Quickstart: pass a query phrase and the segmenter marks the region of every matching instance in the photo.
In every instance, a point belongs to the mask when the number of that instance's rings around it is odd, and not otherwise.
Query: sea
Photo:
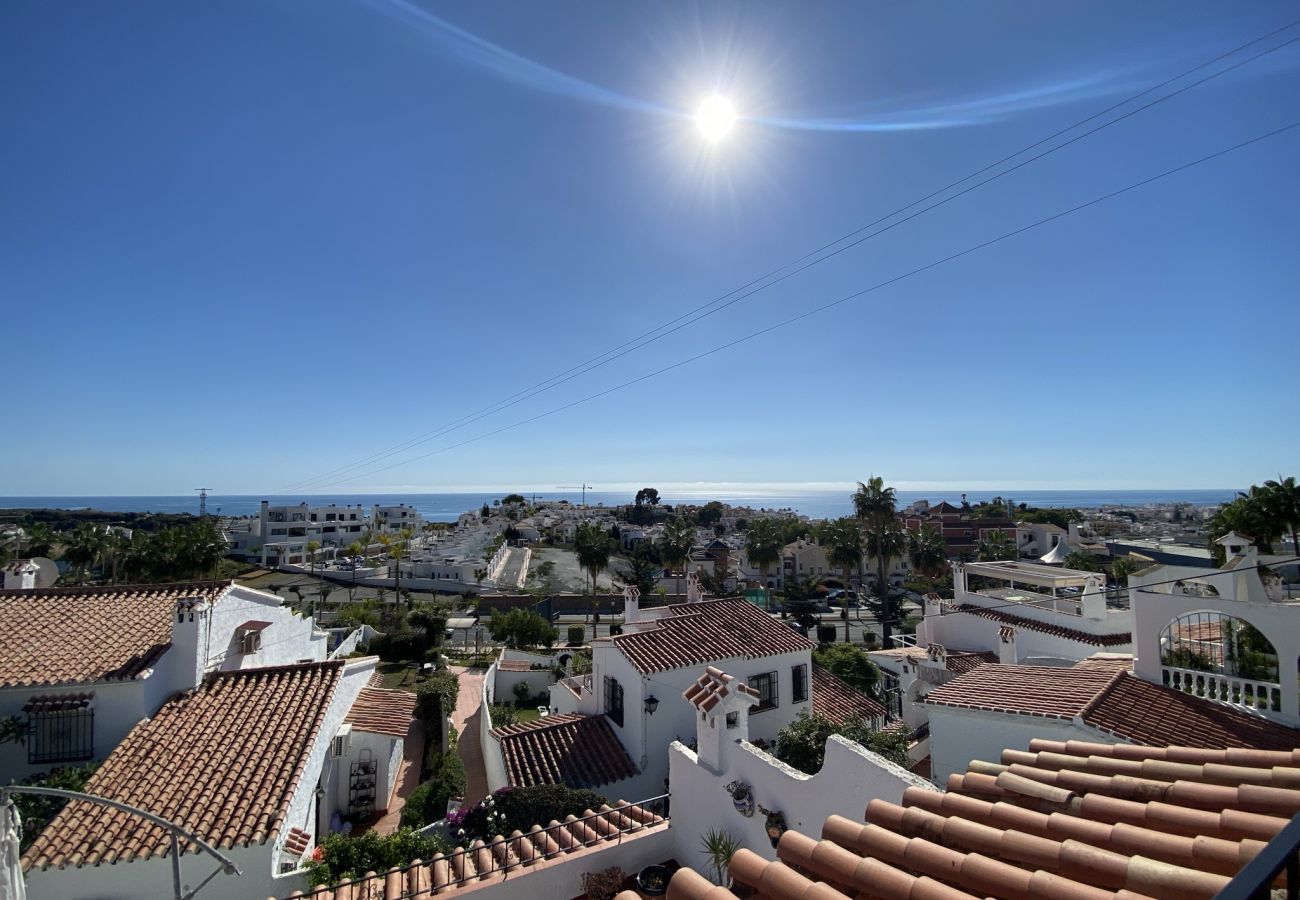
[[[224,516],[255,515],[263,498],[273,505],[307,502],[312,505],[395,505],[403,502],[417,509],[427,521],[454,521],[462,513],[494,502],[512,491],[508,488],[493,492],[479,493],[343,494],[276,496],[208,494],[207,511]],[[1212,507],[1234,498],[1237,492],[1231,489],[1216,490],[1192,489],[1184,490],[1101,490],[965,491],[964,495],[971,504],[1000,497],[1033,507],[1096,508],[1107,506],[1142,507],[1178,503]],[[852,514],[851,491],[822,491],[775,494],[694,491],[677,494],[665,490],[661,495],[662,504],[690,503],[699,504],[711,500],[758,509],[793,511],[817,519],[841,517]],[[174,496],[60,496],[0,497],[0,509],[29,508],[92,509],[110,512],[199,513],[198,495]],[[963,491],[900,491],[896,494],[900,509],[919,499],[960,504]],[[584,499],[588,505],[616,506],[633,502],[631,493],[587,491]],[[553,492],[525,495],[532,499],[582,504],[584,496],[579,492]]]

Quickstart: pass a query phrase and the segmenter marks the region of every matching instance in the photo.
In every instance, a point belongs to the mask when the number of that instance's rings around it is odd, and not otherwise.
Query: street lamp
[[[653,716],[659,705],[659,700],[652,694],[645,698],[645,710],[647,714]]]

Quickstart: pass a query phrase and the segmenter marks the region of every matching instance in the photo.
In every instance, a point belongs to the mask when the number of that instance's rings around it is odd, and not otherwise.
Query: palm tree
[[[591,591],[589,603],[589,614],[594,608],[594,602],[597,580],[600,573],[608,567],[613,547],[613,542],[609,534],[594,523],[584,523],[578,527],[575,537],[575,553],[579,563],[591,578]],[[596,625],[593,620],[593,639],[596,635]]]
[[[84,584],[87,567],[92,567],[99,558],[104,545],[104,532],[97,526],[88,522],[82,522],[66,537],[64,554],[66,559],[75,566],[78,585]]]
[[[657,545],[660,555],[665,565],[672,569],[678,570],[677,581],[677,595],[681,599],[681,578],[689,558],[695,537],[695,525],[684,517],[677,517],[666,522]]]
[[[1067,556],[1064,562],[1064,567],[1081,571],[1095,572],[1098,568],[1096,560],[1092,555],[1076,550],[1070,552]]]
[[[909,559],[914,570],[929,578],[937,578],[943,571],[947,563],[947,546],[940,532],[931,525],[926,524],[919,531],[908,535],[908,551]]]
[[[887,576],[892,560],[902,557],[907,542],[897,518],[895,488],[884,486],[883,477],[871,476],[866,483],[860,481],[852,499],[856,516],[863,523],[867,536],[867,550],[875,558],[877,579],[876,590],[878,594],[877,613],[882,629],[882,646],[887,649],[892,646],[892,631],[894,616]]]
[[[400,532],[396,535],[383,533],[378,536],[378,542],[384,550],[384,555],[394,561],[395,580],[394,587],[394,594],[400,603],[401,594],[400,589],[400,582],[401,572],[400,563],[406,551]]]
[[[1274,522],[1279,534],[1289,532],[1292,540],[1292,548],[1295,554],[1300,555],[1300,487],[1294,477],[1281,478],[1280,474],[1278,480],[1268,480],[1264,482],[1265,506],[1268,515]],[[32,540],[31,531],[28,540]]]
[[[1002,531],[998,530],[989,533],[978,542],[977,549],[977,560],[982,561],[992,561],[1013,560],[1018,556],[1014,541]]]
[[[125,559],[131,554],[133,548],[132,541],[124,532],[114,530],[105,536],[102,554],[110,566],[110,582],[115,584],[118,582],[119,572]]]
[[[863,550],[863,538],[860,526],[852,518],[842,518],[827,523],[821,530],[820,539],[828,549],[827,558],[829,564],[842,570],[846,589],[851,586],[852,571],[861,567]],[[845,624],[845,641],[850,643],[849,602],[845,596],[841,615]]]
[[[758,566],[762,575],[763,587],[766,595],[768,587],[768,575],[771,564],[778,562],[786,542],[784,527],[781,522],[773,518],[762,518],[750,523],[746,534],[745,551],[749,564]]]
[[[321,544],[316,541],[312,540],[307,542],[306,546],[306,550],[309,560],[311,572],[314,572],[317,555],[321,548]]]
[[[48,556],[53,546],[54,540],[54,532],[48,524],[40,522],[25,526],[27,545],[27,553],[32,557],[41,557]]]

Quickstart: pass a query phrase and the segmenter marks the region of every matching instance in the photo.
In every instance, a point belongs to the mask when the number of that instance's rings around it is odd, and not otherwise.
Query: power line
[[[494,414],[614,361],[769,288],[894,228],[1106,128],[1299,40],[1294,38],[1209,75],[1102,124],[885,227],[835,249],[831,249],[896,216],[940,195],[1056,138],[1204,68],[1299,25],[1299,19],[1184,71],[1066,127],[881,217],[802,256],[630,340],[532,386],[407,441],[357,461],[277,489],[274,494],[304,489],[326,479],[392,456]]]
[[[1168,177],[1300,127],[1300,120],[1291,123],[1162,172],[977,244],[840,298],[823,304],[710,349],[675,362],[619,384],[490,431],[408,459],[402,460],[349,477],[364,477],[410,464],[516,428],[595,400],[763,336],[929,270],[933,269],[1006,240]],[[328,487],[343,481],[336,481],[319,486]]]

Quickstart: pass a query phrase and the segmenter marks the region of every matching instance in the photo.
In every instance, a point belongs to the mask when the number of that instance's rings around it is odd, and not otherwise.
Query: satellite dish
[[[59,576],[57,565],[51,559],[44,557],[34,557],[29,561],[38,567],[39,571],[36,576],[36,588],[47,588],[53,586]]]

